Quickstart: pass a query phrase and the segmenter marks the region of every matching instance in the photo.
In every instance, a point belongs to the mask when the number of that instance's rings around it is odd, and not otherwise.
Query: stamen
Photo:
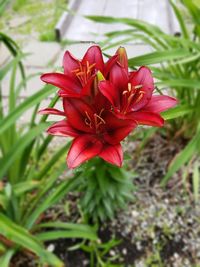
[[[102,108],[99,114],[99,116],[101,116],[104,110],[103,108]]]
[[[122,92],[122,95],[124,95],[128,93],[130,93],[126,90]]]
[[[131,83],[128,83],[128,92],[131,92],[132,88],[132,87]]]
[[[91,122],[91,119],[87,111],[85,111],[85,113],[89,121]]]
[[[143,85],[138,85],[134,86],[135,89],[139,89],[143,87]]]
[[[95,113],[94,115],[96,119],[97,117],[101,122],[101,124],[104,123],[102,124],[106,124],[105,120]]]
[[[140,94],[137,99],[136,98],[135,105],[137,103],[143,98],[144,94]]]
[[[70,72],[75,73],[80,71],[80,68],[78,68],[73,70]]]

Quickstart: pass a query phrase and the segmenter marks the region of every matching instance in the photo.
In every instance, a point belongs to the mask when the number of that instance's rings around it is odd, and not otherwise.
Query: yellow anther
[[[131,83],[128,83],[128,92],[131,92],[132,88],[132,87]]]

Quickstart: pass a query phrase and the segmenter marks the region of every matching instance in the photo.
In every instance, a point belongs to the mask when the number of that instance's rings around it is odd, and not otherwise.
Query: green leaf
[[[6,254],[4,254],[0,257],[0,261],[1,267],[9,267],[10,265],[10,261],[12,257],[15,252],[15,250],[11,249],[8,250],[4,253]]]
[[[46,231],[43,233],[36,234],[36,237],[40,240],[44,242],[44,241],[53,240],[64,238],[80,238],[92,240],[96,240],[96,236],[94,237],[89,233],[84,232],[80,231],[70,231],[58,230],[56,231]]]
[[[3,178],[9,168],[16,159],[28,144],[35,138],[45,130],[49,124],[50,123],[44,123],[37,126],[32,129],[18,140],[12,148],[7,154],[7,155],[2,158],[0,162],[0,178]]]
[[[200,140],[200,135],[198,131],[197,133],[192,139],[180,153],[178,154],[170,165],[166,175],[164,177],[161,182],[161,186],[165,186],[172,175],[177,171],[185,164],[190,160],[197,150]]]
[[[199,165],[197,161],[194,166],[193,175],[193,190],[195,202],[198,203],[199,198],[200,182],[200,174]]]
[[[52,94],[53,91],[55,91],[55,87],[54,87],[50,85],[46,85],[45,87],[38,92],[34,94],[30,97],[28,98],[17,107],[3,119],[0,122],[0,134],[1,134],[6,130],[13,124],[14,124],[19,117],[27,110],[43,100],[44,99]]]
[[[51,253],[45,250],[44,248],[37,238],[31,235],[27,230],[16,224],[9,219],[4,215],[0,213],[0,234],[7,238],[11,241],[18,245],[19,245],[31,251],[37,255],[41,260],[43,263],[47,263],[53,266],[58,267],[62,267],[64,266],[62,262],[55,256]]]
[[[94,228],[88,225],[81,224],[67,223],[57,221],[57,222],[44,223],[42,224],[37,225],[37,228],[56,228],[60,230],[59,231],[48,232],[49,233],[52,235],[53,232],[54,237],[56,234],[54,233],[58,232],[57,233],[61,230],[68,230],[63,232],[65,232],[65,237],[69,237],[74,238],[74,237],[81,238],[85,238],[91,240],[97,240],[98,238],[95,232]],[[42,234],[43,238],[45,236],[43,232]],[[39,234],[40,236],[42,235],[40,234]],[[78,234],[75,234],[76,233]],[[70,236],[67,236],[68,235]],[[75,235],[77,236],[74,236]]]
[[[170,3],[175,13],[180,26],[181,30],[183,34],[184,38],[189,39],[189,35],[187,29],[187,27],[184,21],[184,17],[181,15],[180,11],[177,6],[173,1],[174,0],[170,0]]]
[[[168,120],[180,117],[190,113],[194,111],[194,108],[192,108],[186,105],[181,105],[183,106],[178,106],[172,109],[170,109],[166,111],[161,113],[162,117],[166,120]]]
[[[30,191],[36,188],[40,185],[40,182],[35,180],[30,180],[32,181],[20,182],[18,183],[13,186],[13,189],[16,195],[16,196],[20,196],[20,195],[25,193],[26,192]]]
[[[166,87],[166,85],[172,87],[176,87],[174,88],[179,87],[188,88],[188,90],[194,89],[198,89],[199,91],[200,87],[200,82],[199,80],[191,79],[182,79],[176,78],[178,79],[174,79],[166,80],[164,78],[162,82],[157,82],[156,84],[157,86],[161,86],[165,85]]]
[[[129,59],[129,66],[132,67],[144,65],[156,64],[157,63],[162,63],[165,61],[167,61],[181,59],[190,55],[190,52],[186,51],[188,50],[180,49],[172,49],[170,50],[162,51],[158,51],[146,54]]]
[[[29,229],[31,229],[35,222],[41,214],[51,206],[58,202],[59,201],[70,191],[77,187],[80,183],[80,181],[78,180],[69,179],[64,181],[54,187],[51,193],[49,193],[45,199],[44,197],[42,202],[38,204],[37,208],[34,209],[28,217],[25,222],[26,227]],[[60,173],[64,171],[66,168],[66,163],[65,163],[60,166],[60,170],[54,173],[54,177],[59,177]]]

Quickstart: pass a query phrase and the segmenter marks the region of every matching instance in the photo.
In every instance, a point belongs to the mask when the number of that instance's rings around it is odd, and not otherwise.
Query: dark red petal
[[[57,122],[50,127],[49,128],[47,131],[49,134],[53,135],[62,136],[66,136],[77,137],[80,133],[80,132],[73,128],[66,120],[61,120],[63,121]]]
[[[105,125],[106,129],[106,133],[104,134],[104,138],[108,143],[113,145],[117,144],[125,138],[137,125],[135,121],[127,119],[122,119],[118,118],[110,112],[106,112],[108,113],[104,115],[104,119],[106,123]]]
[[[118,166],[119,167],[123,166],[122,165],[123,159],[123,153],[122,148],[120,144],[114,145],[104,144],[103,148],[101,152],[98,156],[105,160],[106,161],[110,163]]]
[[[106,78],[110,71],[113,65],[117,62],[118,58],[118,55],[113,55],[115,56],[110,57],[106,63],[104,67],[104,72],[103,73],[105,78]]]
[[[65,116],[65,113],[62,111],[58,110],[54,108],[46,108],[41,110],[37,113],[44,115],[51,114],[52,115],[56,115]]]
[[[101,152],[103,144],[102,146],[102,144],[98,139],[91,135],[83,135],[74,139],[74,140],[70,149],[68,153],[67,160],[67,164],[69,168],[74,168],[78,166],[82,163],[96,156]]]
[[[120,90],[120,92],[127,90],[128,86],[128,73],[126,69],[121,66],[117,63],[115,64],[114,64],[110,71],[109,79],[111,83],[115,86],[117,90]]]
[[[174,98],[164,95],[154,95],[148,103],[144,108],[143,110],[152,112],[159,113],[164,111],[173,107],[177,104],[177,100]]]
[[[146,105],[150,100],[154,89],[154,84],[152,75],[150,69],[146,67],[142,66],[139,70],[131,73],[130,78],[130,82],[133,86],[137,86],[142,85],[142,88],[138,89],[138,93],[136,93],[131,103],[131,106],[134,111],[136,111],[140,109]],[[141,91],[145,93],[143,94],[142,95],[141,99],[140,97],[140,93]],[[139,101],[137,100],[140,99]]]
[[[41,76],[41,80],[45,82],[53,85],[62,89],[66,91],[66,93],[70,94],[76,93],[80,93],[81,89],[81,87],[76,80],[69,77],[61,73],[46,73]]]
[[[91,77],[90,78],[84,86],[81,91],[82,96],[90,96],[91,95],[92,85],[93,87],[93,82],[95,78],[95,75],[91,75],[93,76]]]
[[[67,116],[69,122],[75,129],[88,133],[92,133],[93,131],[85,122],[88,116],[93,120],[94,116],[93,117],[94,112],[91,107],[80,99],[68,98],[64,98],[63,100],[63,104],[64,110]]]
[[[74,73],[72,71],[76,69],[79,69],[80,65],[79,67],[79,60],[78,60],[68,51],[66,51],[63,58],[63,64],[64,72],[65,74],[70,76],[74,76]]]
[[[99,46],[95,45],[94,45],[90,47],[85,54],[82,60],[82,64],[87,64],[87,60],[89,63],[89,65],[95,64],[94,69],[99,70],[103,73],[104,68],[104,64],[103,59],[102,52]]]
[[[58,91],[58,95],[61,97],[69,97],[78,98],[82,98],[82,94],[80,93],[76,93],[74,92],[73,94],[73,92],[61,89]]]
[[[145,125],[147,125],[161,127],[164,125],[164,119],[158,114],[152,112],[144,111],[135,111],[137,112],[132,112],[127,114],[127,118],[135,120],[138,124]]]
[[[109,101],[113,106],[114,107],[118,107],[120,110],[120,93],[118,89],[117,91],[117,87],[116,89],[113,84],[108,81],[100,81],[98,87],[99,85],[99,90]]]

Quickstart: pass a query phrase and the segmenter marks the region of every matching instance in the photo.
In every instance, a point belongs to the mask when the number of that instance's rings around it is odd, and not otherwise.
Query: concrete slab
[[[162,28],[165,32],[169,33],[173,32],[173,27],[176,26],[174,22],[172,24],[171,8],[169,4],[168,0],[156,1],[158,0],[128,0],[124,2],[123,0],[118,0],[117,2],[112,0],[82,0],[77,13],[73,20],[64,37],[66,39],[81,41],[97,41],[101,40],[101,37],[105,32],[115,30],[122,30],[128,27],[128,26],[120,24],[109,24],[111,25],[95,23],[87,20],[82,15],[101,15],[118,17],[137,18],[158,26]]]
[[[40,79],[40,75],[46,72],[54,71],[52,70],[54,69],[33,68],[27,68],[26,71],[26,76],[28,79],[26,89],[22,88],[20,95],[22,98],[29,96],[35,93],[41,89],[44,85],[44,84]],[[11,76],[11,72],[9,72],[5,77],[2,82],[2,88],[3,96],[7,97],[9,95],[10,81]],[[19,84],[20,84],[21,80],[21,76],[20,71],[17,71],[16,78],[16,89]]]
[[[103,13],[107,0],[82,0],[77,12],[66,33],[64,37],[64,39],[68,39],[80,41],[94,41],[95,37],[95,35],[99,32],[99,28],[100,24],[90,21],[83,17],[85,15],[99,15],[103,14]]]
[[[170,33],[169,19],[168,8],[169,8],[168,4],[168,0],[156,1],[158,0],[140,0],[138,3],[138,16],[137,18],[139,19],[158,26],[165,32]]]
[[[50,64],[53,64],[55,61],[59,53],[61,48],[59,44],[55,42],[43,42],[35,41],[31,41],[24,47],[23,51],[26,53],[30,53],[25,60],[25,66],[38,67],[46,67]]]

